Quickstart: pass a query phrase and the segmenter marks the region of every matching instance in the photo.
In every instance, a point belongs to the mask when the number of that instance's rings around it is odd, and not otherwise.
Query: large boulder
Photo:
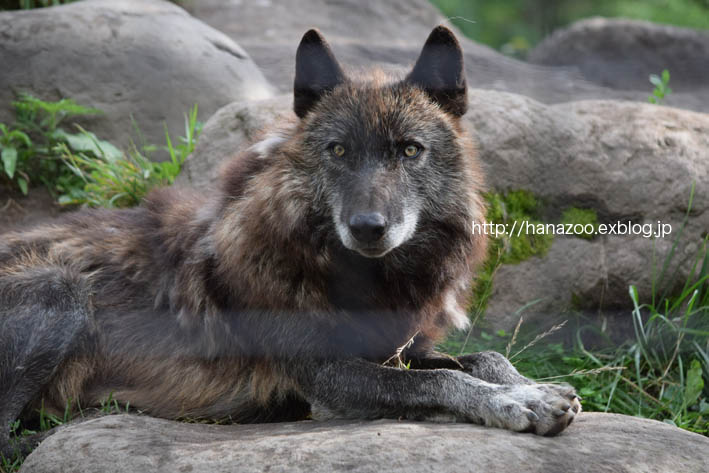
[[[637,285],[642,300],[649,300],[653,289],[653,259],[661,264],[671,249],[686,214],[693,182],[695,189],[689,222],[685,227],[671,266],[679,268],[676,281],[666,280],[656,285],[656,289],[673,289],[677,280],[683,283],[703,238],[709,230],[709,115],[667,107],[629,102],[585,101],[553,105],[545,105],[520,95],[475,89],[470,91],[470,110],[464,119],[477,140],[488,182],[495,191],[502,192],[523,189],[531,192],[542,203],[544,220],[551,223],[558,222],[562,211],[571,207],[595,210],[599,222],[610,225],[631,223],[656,226],[658,221],[673,226],[671,235],[655,239],[636,234],[600,235],[589,241],[572,236],[556,236],[548,253],[513,265],[505,265],[496,273],[486,318],[497,328],[512,329],[517,321],[516,311],[531,300],[542,299],[525,313],[527,319],[574,309],[614,311],[633,307],[627,286]],[[263,126],[291,115],[292,96],[284,95],[265,101],[232,104],[223,108],[205,126],[201,142],[186,164],[180,181],[206,191],[211,188],[219,172],[220,163],[247,147]]]
[[[192,14],[236,40],[249,52],[271,82],[282,92],[289,92],[292,85],[295,51],[300,38],[308,28],[318,27],[332,44],[335,54],[342,62],[356,67],[378,65],[385,68],[399,68],[413,64],[427,35],[433,27],[441,23],[456,28],[427,0],[380,2],[376,0],[343,0],[335,2],[326,0],[301,0],[295,9],[290,2],[276,1],[194,0],[184,5]],[[572,63],[561,65],[523,62],[506,56],[457,33],[465,54],[466,70],[469,83],[479,88],[518,93],[545,103],[556,103],[585,99],[620,99],[646,102],[653,86],[648,82],[648,75],[663,70],[652,57],[655,43],[650,43],[640,55],[636,50],[623,50],[619,55],[626,64],[632,64],[632,71],[643,71],[643,80],[624,84],[628,68],[609,69],[607,73],[616,75],[616,80],[610,83],[600,82]],[[700,80],[685,84],[678,79],[676,90],[667,100],[667,104],[699,111],[709,111],[709,92]],[[704,47],[689,57],[698,72],[709,59],[709,54]],[[676,64],[685,61],[685,56],[676,58]],[[687,43],[686,50],[690,50],[695,43]],[[680,34],[674,38],[681,41]]]
[[[61,6],[24,11],[0,12],[0,122],[8,123],[14,119],[10,103],[18,92],[29,92],[42,99],[51,100],[68,97],[83,105],[100,108],[105,114],[86,122],[87,127],[101,137],[128,147],[132,131],[131,116],[135,120],[148,143],[165,145],[165,122],[174,137],[184,135],[184,114],[198,103],[200,117],[208,117],[222,106],[237,100],[266,98],[271,95],[272,88],[245,51],[227,36],[195,19],[181,8],[167,1],[153,0],[86,0]]]
[[[529,53],[528,60],[532,63],[549,66],[571,66],[577,68],[586,79],[604,86],[616,89],[632,89],[645,88],[648,83],[648,74],[668,69],[671,74],[671,85],[679,95],[689,90],[705,89],[703,94],[709,94],[707,90],[707,63],[709,59],[709,32],[653,23],[645,21],[596,17],[582,20],[555,32],[544,40]],[[708,101],[709,95],[703,95]]]
[[[201,137],[198,141],[194,153],[188,157],[177,180],[178,184],[187,185],[203,191],[212,190],[220,172],[221,164],[245,149],[249,144],[257,139],[260,133],[267,129],[280,117],[287,118],[296,117],[292,110],[292,96],[280,95],[273,98],[257,101],[232,103],[220,109],[205,123]]]
[[[542,317],[568,309],[613,310],[633,307],[627,286],[636,285],[642,301],[650,300],[653,289],[653,278],[657,276],[675,241],[678,245],[671,266],[680,268],[675,278],[655,282],[655,290],[673,289],[684,282],[702,241],[709,228],[709,115],[665,107],[627,102],[585,101],[546,106],[521,96],[488,92],[474,94],[468,118],[475,131],[490,184],[497,191],[525,189],[540,197],[551,221],[558,221],[559,212],[571,206],[595,210],[601,223],[612,225],[618,222],[651,225],[654,233],[658,222],[671,225],[673,234],[655,239],[637,234],[599,236],[592,241],[557,236],[548,255],[503,268],[496,274],[487,317],[497,328],[515,327],[515,310],[531,300],[542,299],[528,310],[527,318]],[[688,208],[693,183],[696,187],[690,217],[680,240],[676,240]]]
[[[451,472],[472,471],[561,473],[574,472],[607,473],[664,473],[672,471],[687,473],[705,473],[709,460],[709,439],[660,422],[614,414],[584,413],[560,436],[548,438],[467,424],[444,424],[391,421],[341,421],[219,426],[181,423],[141,416],[123,415],[105,417],[70,426],[48,438],[27,458],[20,472],[45,473],[75,472],[80,473],[115,473],[145,471],[172,472],[341,472]]]

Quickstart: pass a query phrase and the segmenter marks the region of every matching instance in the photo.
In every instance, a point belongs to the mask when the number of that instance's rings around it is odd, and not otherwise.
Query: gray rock
[[[99,136],[127,147],[132,130],[131,114],[138,124],[148,143],[163,145],[165,121],[174,137],[184,135],[184,115],[197,102],[201,117],[208,117],[222,106],[237,100],[267,98],[273,90],[245,51],[225,35],[193,18],[182,9],[167,1],[151,0],[87,0],[62,6],[25,11],[0,12],[0,123],[13,120],[10,104],[17,92],[26,91],[48,101],[68,97],[83,105],[97,107],[107,113],[84,123]]]
[[[283,96],[251,102],[235,102],[222,108],[210,118],[204,126],[201,137],[198,141],[194,152],[187,160],[177,180],[177,184],[190,185],[198,189],[205,190],[213,188],[213,184],[218,178],[221,164],[245,149],[248,145],[256,139],[261,131],[277,121],[279,117],[296,117],[292,110],[292,96]]]
[[[633,329],[630,309],[633,305],[629,293],[629,285],[637,286],[641,301],[650,300],[653,280],[651,260],[653,254],[667,254],[672,242],[667,239],[652,240],[635,237],[608,236],[591,241],[573,237],[556,237],[547,254],[542,257],[534,257],[517,264],[500,266],[494,276],[492,291],[485,313],[485,322],[491,331],[502,329],[511,332],[522,316],[524,328],[531,328],[536,335],[553,325],[566,320],[575,320],[579,313],[605,327],[605,334],[624,341]],[[688,269],[683,267],[678,278],[686,278]],[[585,342],[595,342],[592,337]],[[688,254],[685,261],[695,254]]]
[[[656,287],[672,289],[684,281],[702,239],[709,231],[709,197],[704,189],[709,189],[709,115],[667,107],[629,102],[586,101],[548,106],[519,95],[474,89],[470,91],[470,110],[464,119],[477,139],[488,182],[497,191],[525,189],[539,197],[547,210],[545,220],[555,222],[567,207],[591,208],[597,212],[600,222],[611,225],[621,221],[649,225],[659,221],[672,225],[673,233],[663,239],[654,240],[637,235],[608,235],[589,241],[558,235],[545,258],[533,258],[516,265],[504,266],[497,272],[488,309],[488,319],[497,328],[511,329],[517,321],[515,312],[531,300],[543,299],[525,313],[527,319],[573,309],[596,311],[632,308],[627,286],[636,285],[642,300],[650,298],[653,286],[653,257],[661,265],[672,246],[685,216],[693,181],[696,189],[692,207],[692,217],[684,230],[672,267],[679,267],[676,281],[667,279]],[[291,114],[291,96],[285,95],[267,101],[232,104],[222,109],[206,124],[197,151],[187,160],[181,181],[201,189],[210,189],[218,173],[219,163],[246,147],[264,125]]]
[[[709,32],[636,20],[603,18],[597,17],[582,20],[555,32],[544,40],[529,53],[528,60],[533,63],[550,66],[572,66],[578,69],[586,79],[604,86],[616,89],[633,89],[645,88],[648,83],[648,74],[668,69],[671,74],[670,86],[678,93],[688,90],[706,89],[709,57]]]
[[[341,421],[222,426],[180,423],[147,417],[126,415],[105,417],[70,426],[48,438],[27,459],[20,471],[38,473],[70,472],[83,473],[95,472],[110,473],[145,471],[172,472],[282,472],[380,472],[449,472],[472,471],[561,473],[574,472],[610,473],[659,472],[705,473],[709,460],[709,439],[660,422],[614,414],[585,413],[560,436],[549,438],[466,424],[441,424],[391,421]]]
[[[249,52],[271,82],[282,92],[289,92],[292,86],[295,50],[302,35],[308,28],[318,27],[332,45],[339,60],[356,68],[376,65],[386,68],[398,68],[413,64],[427,35],[434,26],[442,23],[456,29],[435,7],[425,0],[378,2],[374,0],[344,0],[340,1],[316,0],[300,0],[296,9],[291,2],[272,0],[245,2],[238,0],[193,0],[185,6],[194,15],[237,41]],[[528,96],[544,103],[556,103],[586,99],[616,99],[646,102],[653,86],[648,82],[648,74],[661,72],[654,62],[642,63],[652,54],[650,47],[642,56],[624,56],[624,61],[634,64],[639,71],[645,69],[643,80],[622,86],[627,69],[606,66],[606,73],[618,79],[610,85],[585,76],[575,65],[548,65],[524,62],[505,56],[458,33],[458,37],[464,50],[468,83],[478,88],[512,92]],[[699,111],[709,111],[709,91],[700,81],[684,85],[679,82],[667,104]],[[698,70],[709,61],[709,54],[703,49],[691,57]]]

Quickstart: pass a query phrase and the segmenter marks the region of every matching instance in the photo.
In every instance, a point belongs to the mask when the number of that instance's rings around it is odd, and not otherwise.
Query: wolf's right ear
[[[312,107],[319,101],[323,94],[330,91],[339,84],[345,81],[345,75],[324,38],[316,29],[310,29],[303,37],[298,47],[296,55],[296,69],[294,85],[294,111],[298,117],[303,118]]]
[[[435,28],[430,34],[413,69],[406,78],[406,82],[419,86],[426,92],[433,101],[439,104],[441,108],[452,115],[460,117],[467,111],[467,89],[462,51],[456,38],[451,30],[442,25]]]

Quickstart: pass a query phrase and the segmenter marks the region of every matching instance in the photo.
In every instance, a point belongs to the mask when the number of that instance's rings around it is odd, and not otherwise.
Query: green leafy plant
[[[0,133],[3,133],[0,137],[0,157],[2,169],[10,180],[14,180],[23,193],[27,195],[28,189],[28,177],[21,169],[16,176],[18,160],[20,153],[32,147],[32,142],[26,133],[19,129],[10,129],[4,124],[0,122]]]
[[[660,76],[653,74],[649,75],[649,80],[655,87],[648,99],[650,103],[659,104],[664,100],[666,96],[673,92],[669,86],[670,76],[669,70],[664,69]]]
[[[58,186],[62,192],[58,202],[62,204],[97,206],[112,208],[137,205],[145,194],[155,187],[171,185],[179,174],[186,157],[193,151],[203,124],[197,120],[198,109],[196,104],[185,118],[185,135],[174,144],[165,126],[165,135],[166,145],[160,148],[150,145],[143,146],[140,150],[135,144],[127,154],[115,153],[94,135],[82,129],[76,142],[67,140],[59,146],[63,161],[73,174],[74,180],[68,180],[69,185],[59,181]],[[151,161],[150,156],[156,149],[164,149],[169,155],[170,160],[159,162]],[[83,185],[74,185],[77,178]]]
[[[132,145],[129,151],[125,153],[113,145],[66,119],[100,114],[99,110],[82,106],[69,99],[49,102],[38,99],[28,94],[23,94],[13,103],[17,121],[11,126],[0,124],[0,178],[18,187],[26,195],[32,185],[42,184],[57,198],[60,204],[114,207],[137,205],[145,194],[155,187],[172,184],[179,173],[186,158],[194,149],[202,124],[197,119],[198,108],[196,104],[185,118],[185,134],[176,141],[171,138],[165,126],[166,145],[161,147],[150,144]],[[154,154],[163,149],[169,157],[168,161],[157,161]],[[67,123],[76,131],[70,132],[64,127]],[[139,136],[141,130],[133,123]]]
[[[28,94],[20,94],[17,101],[12,102],[17,120],[12,125],[0,124],[0,151],[2,171],[0,177],[17,186],[23,194],[27,194],[30,186],[43,183],[50,191],[54,191],[54,182],[66,175],[68,171],[62,163],[61,158],[57,151],[57,146],[66,142],[71,146],[82,138],[79,134],[68,133],[60,126],[66,119],[101,114],[99,110],[78,105],[73,100],[65,99],[54,102],[43,101]]]

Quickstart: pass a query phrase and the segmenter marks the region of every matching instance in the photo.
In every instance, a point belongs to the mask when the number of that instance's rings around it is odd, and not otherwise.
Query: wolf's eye
[[[331,148],[331,152],[337,157],[342,157],[345,153],[345,147],[340,144],[333,144]]]
[[[403,149],[403,153],[404,157],[409,158],[414,158],[418,156],[421,152],[423,148],[419,145],[415,144],[412,144],[414,143],[406,145]]]

